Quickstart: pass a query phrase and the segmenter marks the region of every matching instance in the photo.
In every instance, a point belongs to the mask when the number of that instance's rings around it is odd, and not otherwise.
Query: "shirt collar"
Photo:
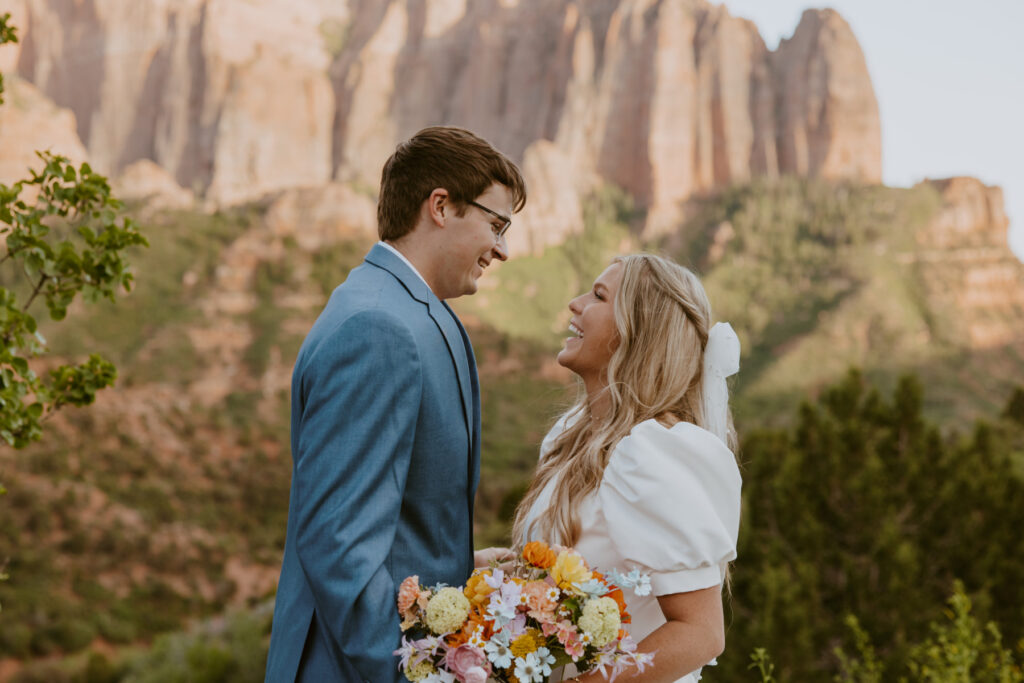
[[[405,263],[413,272],[429,289],[429,285],[418,270],[416,268],[402,253],[393,246],[383,241],[379,241],[377,244],[389,250]]]

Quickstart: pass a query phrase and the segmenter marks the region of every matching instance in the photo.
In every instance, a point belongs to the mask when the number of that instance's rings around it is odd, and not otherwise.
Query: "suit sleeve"
[[[293,495],[298,497],[296,535],[298,558],[313,593],[318,617],[333,649],[354,665],[365,681],[380,681],[396,675],[397,660],[391,653],[399,644],[400,633],[395,601],[395,581],[386,565],[396,531],[411,456],[422,388],[421,368],[415,340],[407,326],[391,313],[371,309],[348,318],[319,344],[304,365],[300,431],[295,459]]]

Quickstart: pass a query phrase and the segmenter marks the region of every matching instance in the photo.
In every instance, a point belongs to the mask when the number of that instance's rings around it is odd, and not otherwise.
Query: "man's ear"
[[[451,205],[449,199],[449,194],[447,190],[443,188],[435,188],[431,193],[426,201],[428,213],[431,221],[439,227],[444,227],[446,218],[451,211]]]

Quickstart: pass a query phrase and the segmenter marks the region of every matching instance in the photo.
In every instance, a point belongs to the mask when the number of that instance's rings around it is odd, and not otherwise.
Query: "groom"
[[[267,682],[325,681],[381,683],[403,680],[392,652],[401,641],[395,593],[407,575],[418,574],[422,583],[462,584],[473,569],[472,517],[480,454],[480,405],[475,359],[467,334],[445,300],[476,292],[478,279],[493,260],[508,258],[504,232],[526,201],[525,184],[517,167],[488,143],[465,129],[433,126],[400,145],[384,166],[378,203],[379,242],[334,293],[307,336],[296,361],[292,379],[291,440],[293,467],[286,545],[276,601],[266,676]]]

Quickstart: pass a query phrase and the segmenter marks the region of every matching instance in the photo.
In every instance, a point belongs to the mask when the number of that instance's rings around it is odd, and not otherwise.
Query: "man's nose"
[[[496,242],[492,250],[496,259],[503,261],[508,261],[508,245],[503,234]]]

